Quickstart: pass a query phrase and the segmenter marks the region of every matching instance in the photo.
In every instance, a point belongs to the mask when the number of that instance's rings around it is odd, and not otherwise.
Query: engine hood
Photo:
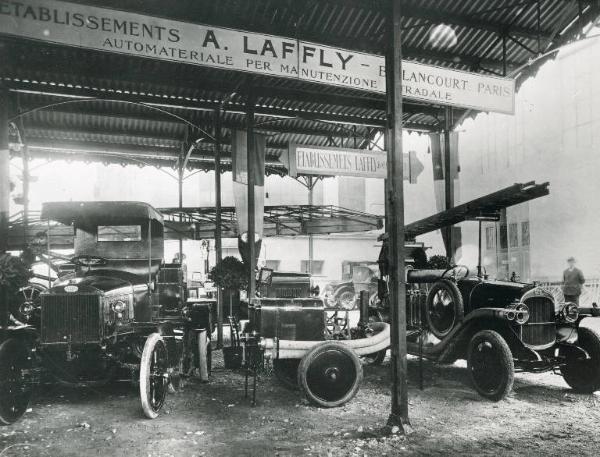
[[[51,291],[55,291],[62,294],[66,286],[72,286],[71,290],[76,292],[73,288],[74,286],[82,290],[95,290],[106,293],[122,289],[129,289],[128,292],[132,292],[133,288],[132,283],[123,278],[94,274],[81,277],[69,276],[61,278],[61,280],[54,285]]]
[[[470,300],[471,308],[490,307],[505,307],[516,301],[520,301],[525,293],[535,288],[532,284],[521,283],[508,281],[490,280],[476,281],[464,290],[463,295],[468,295]]]

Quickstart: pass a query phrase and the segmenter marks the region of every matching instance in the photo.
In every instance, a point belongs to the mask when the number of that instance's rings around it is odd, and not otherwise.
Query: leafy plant
[[[427,268],[432,269],[447,269],[452,267],[452,266],[446,257],[441,255],[433,255],[428,259],[427,264]]]
[[[0,288],[3,288],[8,294],[10,296],[14,295],[20,288],[26,285],[30,275],[29,270],[24,262],[19,258],[6,253],[4,254],[0,254]]]
[[[216,266],[212,268],[209,274],[209,279],[214,282],[217,286],[229,291],[235,291],[246,290],[248,286],[248,276],[247,269],[244,263],[235,257],[229,256],[222,259]]]

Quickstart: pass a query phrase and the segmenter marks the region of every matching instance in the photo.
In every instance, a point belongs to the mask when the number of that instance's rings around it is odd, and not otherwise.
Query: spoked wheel
[[[33,318],[36,311],[39,308],[40,294],[48,289],[40,284],[31,283],[19,289],[16,295],[16,299],[10,306],[10,311],[14,318],[20,322],[27,323]]]
[[[298,368],[300,361],[299,359],[275,359],[273,362],[273,370],[276,378],[286,387],[293,390],[298,390]]]
[[[353,290],[348,289],[343,291],[338,295],[338,300],[337,300],[340,306],[344,309],[353,309],[355,305],[355,294]]]
[[[494,331],[484,330],[474,335],[469,344],[467,362],[471,378],[476,389],[480,395],[494,401],[498,401],[506,397],[512,388],[514,377],[514,362],[509,346],[501,335]]]
[[[31,360],[28,349],[24,343],[18,339],[12,338],[3,342],[0,346],[0,425],[9,425],[17,421],[25,412],[28,406],[32,393],[33,387],[33,383],[31,371]]]
[[[147,339],[145,343],[142,355],[140,367],[140,397],[143,411],[146,416],[151,419],[156,418],[164,403],[170,381],[168,369],[168,354],[166,345],[161,335],[157,333],[153,333]]]
[[[429,329],[437,338],[442,339],[450,333],[456,324],[462,320],[464,316],[464,307],[461,293],[455,283],[450,280],[443,279],[435,283],[432,287],[427,296],[426,303],[426,319]]]
[[[338,342],[325,342],[314,347],[302,358],[298,370],[298,383],[310,401],[320,406],[329,408],[343,405],[354,397],[358,390],[363,376],[362,364],[356,353],[342,343]]]

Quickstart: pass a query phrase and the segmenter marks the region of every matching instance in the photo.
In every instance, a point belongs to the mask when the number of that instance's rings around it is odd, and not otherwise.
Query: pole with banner
[[[390,306],[391,310],[391,338],[392,398],[391,411],[388,421],[389,426],[398,426],[403,433],[410,433],[411,429],[408,414],[406,325],[405,260],[404,207],[403,178],[402,129],[403,125],[402,106],[403,97],[402,92],[401,12],[400,1],[389,0],[386,26],[387,46],[386,61],[387,113],[386,146],[388,155],[386,209],[390,211],[386,218],[389,243],[388,249]]]

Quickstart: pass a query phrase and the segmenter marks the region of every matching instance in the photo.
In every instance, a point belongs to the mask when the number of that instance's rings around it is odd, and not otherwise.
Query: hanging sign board
[[[370,178],[385,178],[387,171],[387,156],[385,152],[368,150],[299,145],[290,145],[289,168],[290,176],[307,175],[352,176]]]
[[[37,0],[0,0],[0,34],[4,34],[59,44],[137,56],[289,78],[380,93],[385,93],[385,61],[381,56],[326,46],[300,40],[189,23],[105,8],[59,1]],[[405,97],[435,103],[509,113],[514,113],[514,80],[439,68],[407,61],[403,63],[402,75]]]

